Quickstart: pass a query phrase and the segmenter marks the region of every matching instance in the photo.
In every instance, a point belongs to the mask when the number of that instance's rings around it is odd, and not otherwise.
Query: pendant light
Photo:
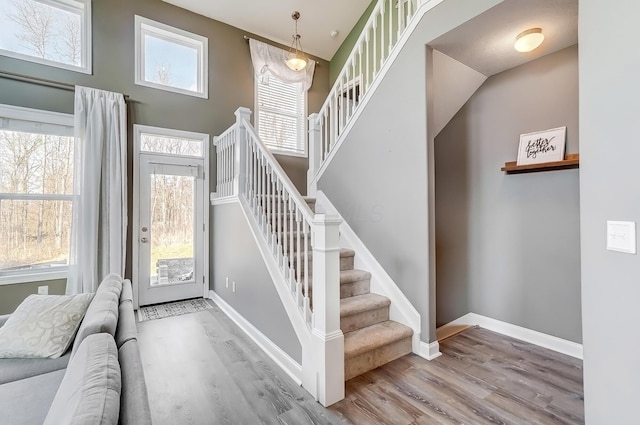
[[[294,71],[301,71],[306,67],[308,60],[303,51],[300,40],[301,37],[298,33],[297,22],[300,17],[300,13],[298,11],[294,11],[291,16],[295,23],[295,34],[292,36],[293,38],[292,44],[289,50],[289,53],[285,62],[290,69]]]

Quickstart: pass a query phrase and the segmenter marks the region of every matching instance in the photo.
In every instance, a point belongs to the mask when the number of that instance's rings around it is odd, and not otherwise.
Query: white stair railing
[[[340,293],[339,284],[340,257],[339,232],[340,218],[314,213],[260,138],[249,122],[251,111],[246,108],[239,108],[236,112],[236,123],[220,136],[214,138],[217,155],[217,197],[237,196],[242,199],[266,244],[270,258],[277,268],[275,283],[284,287],[289,295],[283,302],[294,302],[298,315],[289,319],[304,321],[305,334],[300,337],[303,353],[303,386],[326,407],[344,398],[344,341],[340,326]]]
[[[335,82],[325,102],[319,112],[309,117],[309,130],[315,134],[315,140],[310,136],[310,150],[308,182],[312,183],[323,163],[328,159],[331,152],[337,144],[358,108],[367,97],[374,82],[416,13],[419,0],[379,0]]]

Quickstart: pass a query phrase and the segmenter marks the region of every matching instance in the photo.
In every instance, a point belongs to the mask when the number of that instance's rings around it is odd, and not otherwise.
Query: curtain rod
[[[0,77],[13,80],[42,85],[44,86],[70,91],[75,91],[75,85],[68,83],[62,82],[36,77],[0,70]],[[129,95],[123,94],[125,100],[129,100]]]
[[[246,35],[243,36],[243,37],[246,42],[250,42],[248,41],[252,38]],[[320,63],[316,60],[315,59],[316,65],[314,66],[319,67],[320,67]]]

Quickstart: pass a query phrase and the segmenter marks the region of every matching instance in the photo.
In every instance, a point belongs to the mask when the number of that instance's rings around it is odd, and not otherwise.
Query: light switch
[[[632,254],[636,254],[636,222],[611,221],[607,221],[607,250]]]

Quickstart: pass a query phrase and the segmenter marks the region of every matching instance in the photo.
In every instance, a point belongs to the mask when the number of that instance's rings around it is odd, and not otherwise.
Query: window
[[[91,0],[0,0],[0,54],[15,58],[85,73],[91,74]]]
[[[72,205],[74,152],[73,116],[43,111],[0,105],[0,283],[26,281],[34,274],[64,274],[54,277],[65,277],[68,263]]]
[[[208,42],[207,38],[135,15],[135,84],[204,98],[208,98]]]
[[[256,116],[255,120],[258,133],[262,141],[276,153],[298,156],[307,156],[306,129],[306,91],[302,87],[302,83],[286,83],[270,75],[267,85],[258,78],[256,80]]]

